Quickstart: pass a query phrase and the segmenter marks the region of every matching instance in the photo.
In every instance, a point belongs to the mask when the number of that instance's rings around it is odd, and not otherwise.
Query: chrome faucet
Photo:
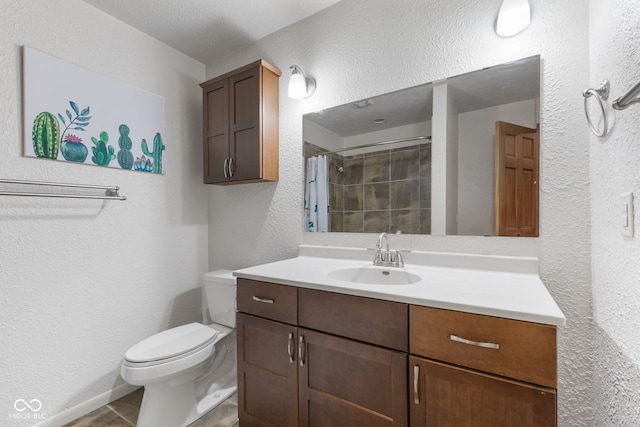
[[[392,252],[389,246],[389,239],[387,233],[383,232],[378,236],[376,247],[376,251],[373,263],[375,266],[379,266],[404,267],[404,263],[401,255],[399,250]],[[386,247],[383,252],[383,240],[385,241]]]

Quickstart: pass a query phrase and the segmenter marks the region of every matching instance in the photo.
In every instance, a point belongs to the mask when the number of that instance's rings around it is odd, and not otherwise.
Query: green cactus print
[[[134,162],[134,157],[131,151],[130,151],[133,145],[133,143],[129,135],[130,130],[128,126],[124,124],[119,125],[119,130],[120,136],[118,142],[120,149],[117,155],[117,160],[122,169],[132,169]]]
[[[100,138],[99,140],[94,137],[90,137],[95,146],[92,149],[93,156],[91,158],[92,162],[100,166],[108,166],[111,161],[116,158],[114,146],[107,145],[108,141],[108,134],[104,131],[100,133]]]
[[[32,136],[34,151],[37,157],[56,159],[58,156],[60,145],[60,126],[56,117],[52,114],[48,112],[42,112],[36,116],[33,127]]]
[[[162,156],[165,149],[160,133],[157,133],[154,138],[153,147],[153,151],[149,151],[146,140],[144,138],[142,141],[142,150],[145,155],[153,158],[153,162],[154,166],[153,173],[162,174]]]

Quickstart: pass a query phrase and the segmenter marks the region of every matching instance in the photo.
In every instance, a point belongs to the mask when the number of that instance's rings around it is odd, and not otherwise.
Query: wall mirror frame
[[[540,87],[541,65],[540,54],[451,77],[303,115],[304,164],[305,231],[313,231],[455,235],[510,236],[538,236]]]

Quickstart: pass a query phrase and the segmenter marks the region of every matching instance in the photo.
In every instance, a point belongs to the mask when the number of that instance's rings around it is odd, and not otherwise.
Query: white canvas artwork
[[[24,51],[24,156],[162,174],[164,173],[162,160],[165,147],[163,140],[164,130],[164,99],[157,95],[112,79],[25,46]]]

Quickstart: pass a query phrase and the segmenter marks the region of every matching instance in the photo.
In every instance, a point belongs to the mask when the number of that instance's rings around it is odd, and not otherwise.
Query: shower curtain
[[[329,209],[328,162],[326,156],[315,156],[307,159],[306,168],[304,211],[304,231],[313,232],[325,232],[329,231]]]

